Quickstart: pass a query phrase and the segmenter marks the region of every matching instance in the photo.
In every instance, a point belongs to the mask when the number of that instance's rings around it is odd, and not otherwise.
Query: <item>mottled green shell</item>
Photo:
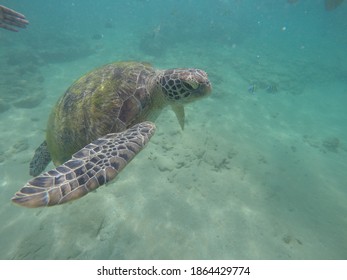
[[[71,157],[72,154],[99,137],[110,133],[122,131],[136,123],[146,120],[152,108],[153,93],[148,89],[147,80],[155,75],[155,71],[149,64],[132,62],[118,62],[101,67],[87,74],[78,80],[66,91],[64,95],[57,103],[48,121],[46,140],[53,161],[56,165],[64,162]]]

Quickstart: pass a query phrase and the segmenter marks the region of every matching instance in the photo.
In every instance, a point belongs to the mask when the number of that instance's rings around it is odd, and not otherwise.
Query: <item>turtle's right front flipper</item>
[[[155,131],[155,125],[150,122],[143,122],[132,127],[122,132],[109,134],[94,141],[73,155],[71,159],[63,164],[28,181],[24,187],[13,196],[12,201],[17,204],[30,208],[45,206],[51,206],[64,203],[81,197],[103,185],[115,178],[118,173],[143,149]]]

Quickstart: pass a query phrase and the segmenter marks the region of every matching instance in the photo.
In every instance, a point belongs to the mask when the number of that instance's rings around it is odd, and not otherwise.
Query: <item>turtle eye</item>
[[[198,88],[199,84],[194,82],[183,82],[183,85],[189,90],[194,90]]]

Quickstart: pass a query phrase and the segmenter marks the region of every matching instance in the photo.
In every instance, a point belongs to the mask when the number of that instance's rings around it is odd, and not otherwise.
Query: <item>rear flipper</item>
[[[30,163],[29,172],[31,176],[36,176],[43,172],[44,170],[51,161],[51,157],[47,146],[47,142],[45,141],[41,143],[41,144],[35,151],[35,153]]]
[[[103,185],[115,178],[120,171],[144,148],[155,131],[155,125],[150,122],[143,122],[132,127],[122,132],[109,134],[94,141],[73,155],[71,159],[56,168],[42,174],[27,182],[25,186],[15,194],[12,200],[15,203],[30,208],[45,206],[51,206],[64,203],[81,197]]]

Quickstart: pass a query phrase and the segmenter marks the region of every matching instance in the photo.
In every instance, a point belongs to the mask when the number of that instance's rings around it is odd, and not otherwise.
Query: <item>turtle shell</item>
[[[143,121],[146,117],[151,106],[151,94],[146,87],[146,81],[156,73],[150,64],[134,62],[118,62],[103,66],[90,72],[78,80],[69,88],[58,102],[52,112],[48,122],[46,138],[47,143],[53,162],[57,165],[62,163],[69,159],[73,153],[99,137],[111,133],[122,131],[136,123]]]

